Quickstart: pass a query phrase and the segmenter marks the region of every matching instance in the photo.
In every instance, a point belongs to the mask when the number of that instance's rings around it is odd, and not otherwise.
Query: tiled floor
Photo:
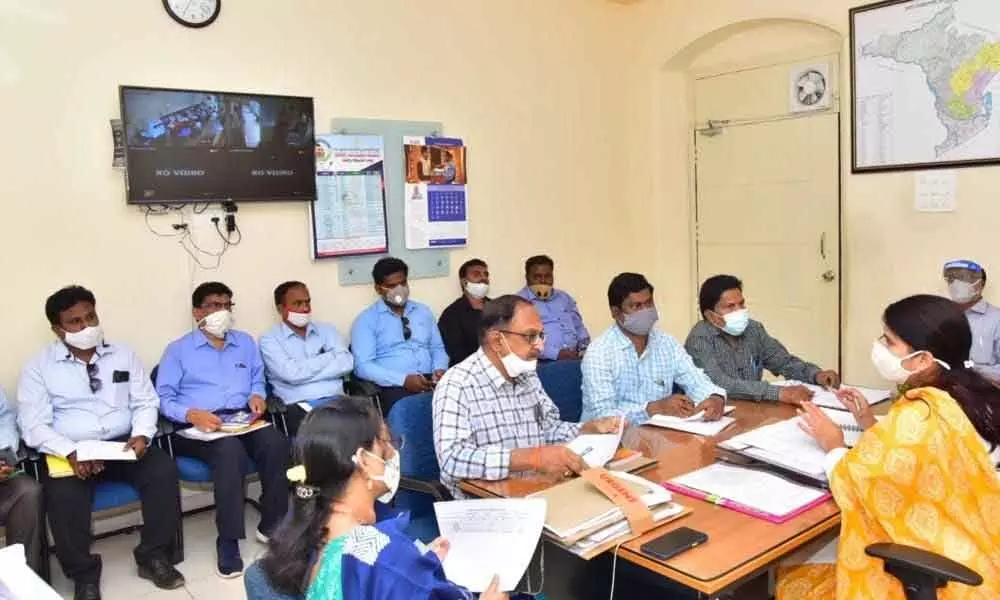
[[[214,514],[212,511],[184,518],[185,540],[185,561],[176,566],[187,579],[187,585],[181,589],[169,591],[159,590],[151,582],[138,578],[131,552],[138,542],[138,532],[113,536],[95,543],[93,551],[102,555],[103,569],[101,588],[104,600],[191,600],[225,600],[245,598],[242,578],[223,580],[215,572],[216,563]],[[247,566],[263,552],[265,547],[252,539],[252,533],[256,528],[259,518],[255,510],[248,507],[246,529],[251,538],[241,542],[241,552]],[[63,576],[57,561],[53,556],[52,565],[52,585],[64,598],[72,599],[73,585]]]

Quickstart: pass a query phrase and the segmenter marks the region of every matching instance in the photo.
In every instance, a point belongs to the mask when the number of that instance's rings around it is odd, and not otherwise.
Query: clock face
[[[183,25],[196,28],[209,26],[217,18],[221,9],[221,0],[163,0],[164,7],[168,13],[174,20]]]

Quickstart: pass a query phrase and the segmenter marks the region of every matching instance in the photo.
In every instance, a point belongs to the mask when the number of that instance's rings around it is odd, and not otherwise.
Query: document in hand
[[[262,416],[249,411],[240,411],[232,413],[218,415],[222,422],[219,430],[225,432],[232,433],[242,431],[248,429],[259,420]]]
[[[443,563],[447,578],[473,592],[484,592],[494,577],[499,575],[501,592],[514,590],[527,569],[539,541],[546,515],[547,504],[545,499],[495,499],[436,502],[434,507],[441,536],[450,543],[450,549]]]
[[[704,421],[704,410],[688,417],[681,417],[662,415],[654,415],[644,424],[660,427],[706,436],[715,436],[735,421],[733,417],[723,416],[717,421]],[[735,410],[735,406],[725,406],[724,415],[730,414]]]
[[[126,449],[125,443],[116,441],[108,441],[88,440],[75,443],[76,459],[79,461],[136,461],[137,457],[134,451],[130,448]]]
[[[199,441],[208,442],[227,437],[243,435],[271,425],[271,423],[265,420],[258,420],[252,425],[236,431],[228,431],[204,432],[194,427],[187,428],[177,431],[177,435]]]
[[[828,391],[820,386],[812,384],[806,384],[792,380],[774,382],[774,385],[783,387],[797,385],[803,385],[813,392],[812,402],[818,406],[841,410],[845,410],[845,406],[840,401],[833,392]],[[849,387],[858,390],[866,399],[870,406],[891,399],[892,393],[888,390],[882,390],[858,386],[851,386],[845,385],[842,387]]]
[[[567,445],[572,450],[583,458],[589,467],[602,467],[614,458],[621,442],[625,421],[622,417],[617,434],[585,434],[579,436]]]
[[[61,596],[57,593],[26,565],[24,546],[20,544],[14,544],[0,549],[0,599],[21,600],[61,600]]]

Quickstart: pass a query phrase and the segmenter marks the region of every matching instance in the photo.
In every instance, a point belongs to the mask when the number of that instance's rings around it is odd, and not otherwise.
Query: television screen
[[[148,204],[215,201],[314,200],[316,196],[315,169],[314,113],[312,98],[122,86],[120,92],[123,124],[126,137],[126,163],[129,203]]]

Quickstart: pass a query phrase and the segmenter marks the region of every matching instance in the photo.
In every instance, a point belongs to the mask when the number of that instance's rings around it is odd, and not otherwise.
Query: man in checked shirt
[[[514,472],[532,471],[565,475],[581,472],[587,467],[583,459],[564,445],[581,433],[613,433],[617,431],[621,417],[607,417],[581,424],[560,421],[558,409],[543,389],[535,371],[537,359],[544,345],[543,323],[537,311],[527,299],[508,294],[488,302],[483,310],[480,325],[480,348],[472,355],[448,371],[439,382],[433,397],[433,417],[435,448],[441,471],[441,482],[457,497],[463,497],[457,486],[462,479],[502,480]]]

